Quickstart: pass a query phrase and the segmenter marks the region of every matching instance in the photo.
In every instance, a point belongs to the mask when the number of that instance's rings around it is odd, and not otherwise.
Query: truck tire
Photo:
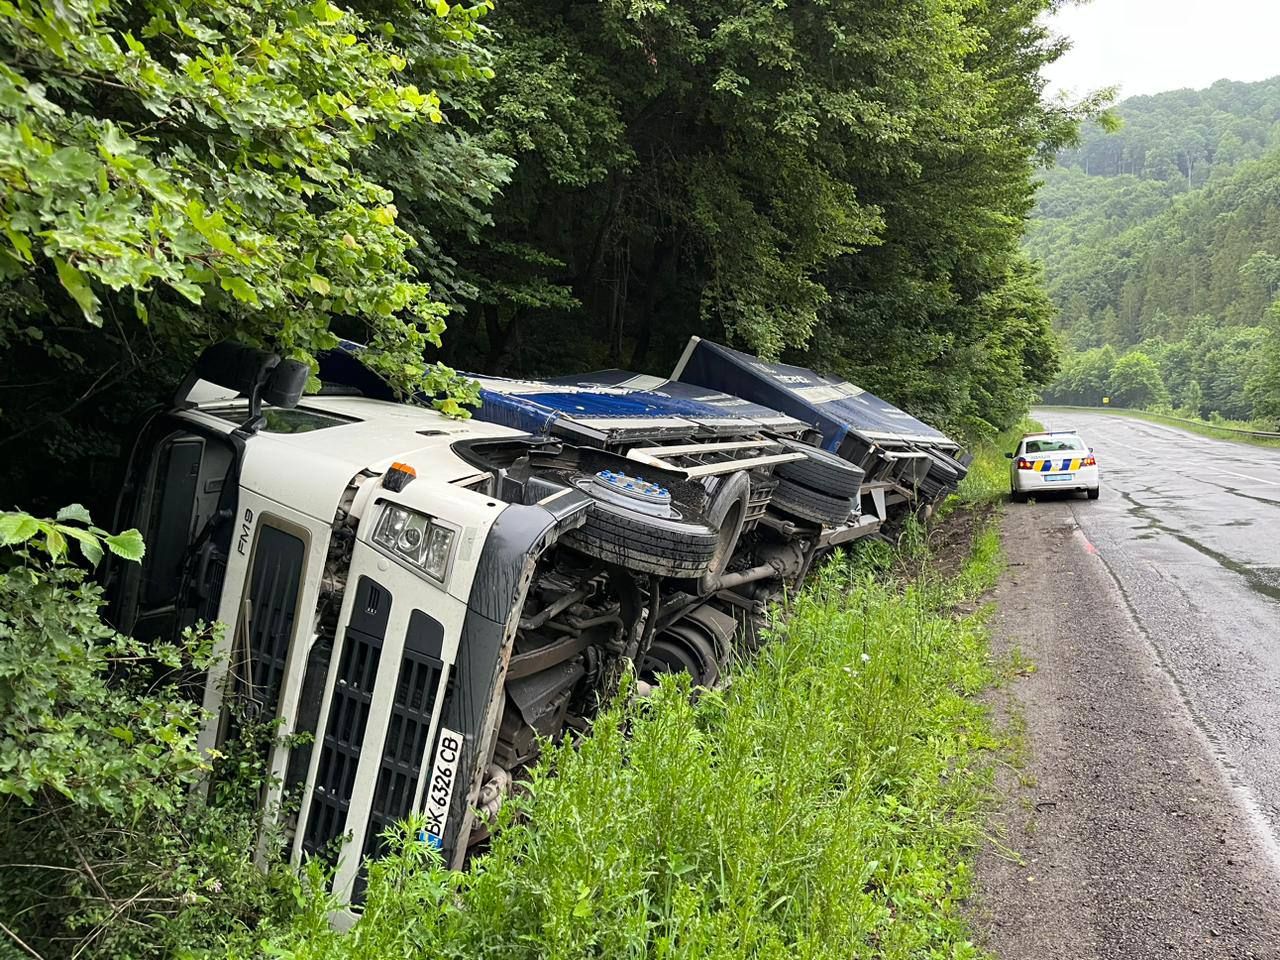
[[[594,498],[586,522],[581,527],[566,534],[561,541],[584,554],[632,569],[667,577],[700,578],[716,555],[720,540],[719,532],[702,522],[655,516]]]
[[[776,476],[802,487],[837,498],[852,498],[858,495],[864,478],[863,471],[831,452],[787,439],[779,439],[786,452],[799,452],[805,454],[805,459],[782,463],[775,468]]]
[[[783,478],[779,483],[772,496],[771,505],[796,517],[830,526],[839,526],[844,524],[854,510],[855,502],[851,496],[833,496],[815,491]]]

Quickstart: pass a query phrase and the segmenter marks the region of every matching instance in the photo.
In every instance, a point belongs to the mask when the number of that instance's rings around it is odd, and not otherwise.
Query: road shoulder
[[[1000,777],[1004,803],[991,820],[992,841],[979,857],[975,920],[986,946],[999,958],[1280,957],[1280,885],[1274,863],[1232,795],[1231,788],[1103,562],[1075,524],[1073,500],[1008,507],[1001,525],[1009,568],[996,592],[992,634],[993,654],[1033,664],[992,695],[998,715],[1023,731],[1020,764],[1004,768]]]

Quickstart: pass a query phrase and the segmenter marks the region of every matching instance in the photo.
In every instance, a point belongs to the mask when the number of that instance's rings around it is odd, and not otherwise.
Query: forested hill
[[[1058,325],[1067,346],[1062,375],[1046,394],[1049,399],[1096,404],[1109,393],[1128,405],[1168,405],[1196,415],[1243,419],[1272,417],[1280,412],[1280,359],[1277,355],[1275,302],[1280,286],[1280,78],[1249,84],[1222,81],[1203,91],[1185,90],[1123,101],[1114,111],[1123,124],[1115,132],[1091,124],[1077,149],[1063,152],[1056,167],[1047,173],[1025,248],[1044,264],[1048,288],[1060,312]]]

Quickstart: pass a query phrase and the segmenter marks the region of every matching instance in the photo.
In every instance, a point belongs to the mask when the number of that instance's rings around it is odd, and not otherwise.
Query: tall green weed
[[[990,585],[994,534],[980,538],[981,561],[956,581],[892,585],[852,558],[829,563],[793,605],[786,623],[728,687],[691,699],[687,678],[667,679],[650,700],[627,696],[601,714],[589,739],[547,752],[523,794],[509,803],[491,849],[463,874],[446,874],[403,832],[400,852],[373,867],[363,919],[347,934],[330,929],[324,897],[314,894],[293,925],[243,949],[294,958],[426,956],[529,958],[662,958],[977,957],[959,906],[971,887],[970,854],[980,834],[978,816],[989,781],[985,753],[995,743],[983,709],[972,696],[990,681],[984,632],[978,619],[952,617],[947,606]]]
[[[165,957],[181,947],[220,943],[278,913],[295,884],[291,871],[262,872],[251,856],[258,831],[256,800],[265,775],[256,740],[239,741],[224,754],[208,757],[197,748],[197,732],[206,714],[191,698],[190,680],[210,665],[217,631],[190,630],[177,642],[142,642],[118,633],[102,620],[103,590],[74,559],[95,563],[109,551],[127,562],[140,559],[144,547],[136,529],[113,535],[93,525],[85,508],[73,504],[47,520],[18,511],[0,513],[0,960],[15,958]]]

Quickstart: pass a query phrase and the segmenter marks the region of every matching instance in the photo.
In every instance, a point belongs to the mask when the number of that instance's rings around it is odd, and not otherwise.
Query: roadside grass
[[[1165,424],[1194,433],[1216,439],[1232,440],[1244,444],[1274,449],[1280,448],[1280,438],[1270,438],[1252,437],[1247,434],[1233,432],[1232,428],[1239,430],[1254,430],[1262,432],[1276,432],[1276,425],[1269,422],[1225,420],[1214,422],[1172,416],[1157,412],[1107,407],[1086,407],[1039,405],[1037,409],[1067,413],[1077,411],[1130,418]]]
[[[961,482],[955,495],[949,503],[951,509],[989,506],[1004,500],[1009,490],[1009,464],[1005,454],[1014,450],[1023,435],[1045,429],[1039,421],[1024,417],[1021,421],[992,440],[978,444],[973,451],[973,459],[967,475]]]
[[[623,697],[599,716],[590,738],[546,752],[524,792],[507,804],[490,851],[457,875],[438,869],[423,846],[400,837],[399,852],[371,866],[363,918],[345,934],[330,929],[329,908],[316,881],[291,923],[232,950],[233,954],[302,958],[407,956],[535,958],[660,958],[979,958],[963,909],[990,791],[994,753],[1002,746],[977,695],[994,681],[982,613],[961,617],[953,611],[989,590],[1000,570],[998,534],[991,524],[978,531],[970,559],[956,577],[885,581],[882,557],[839,556],[825,566],[777,624],[771,642],[733,674],[731,684],[691,700],[686,677],[664,681],[652,698]]]

